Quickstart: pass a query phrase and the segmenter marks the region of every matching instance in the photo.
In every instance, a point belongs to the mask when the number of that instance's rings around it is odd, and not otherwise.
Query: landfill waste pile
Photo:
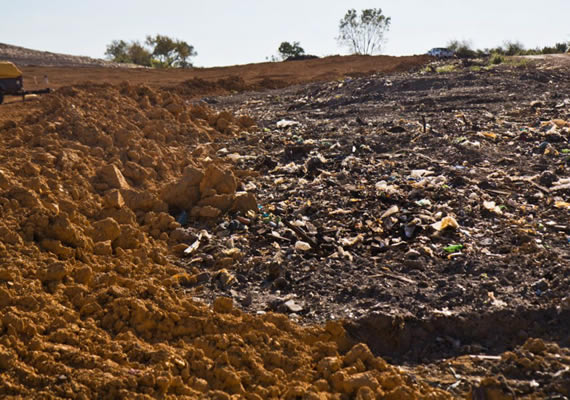
[[[191,291],[206,278],[231,287],[241,255],[241,239],[225,235],[225,244],[214,252],[216,243],[224,238],[217,225],[262,215],[251,181],[259,178],[257,171],[237,166],[231,155],[219,151],[234,140],[245,143],[261,140],[254,120],[244,114],[216,111],[167,92],[124,83],[120,86],[85,84],[62,88],[40,99],[1,106],[0,119],[0,398],[176,398],[251,399],[282,398],[292,399],[451,398],[447,392],[373,354],[368,346],[350,337],[341,321],[301,326],[282,313],[249,314],[240,310],[231,294],[217,296],[210,306]]]
[[[570,75],[568,67],[525,64],[474,70],[460,65],[455,72],[441,73],[434,68],[418,72],[355,78],[260,93],[217,98],[214,107],[252,116],[260,126],[254,136],[231,138],[216,153],[241,168],[259,172],[243,182],[257,197],[258,211],[236,217],[226,216],[211,233],[207,241],[195,241],[197,250],[178,261],[178,266],[212,265],[186,287],[189,294],[211,301],[219,295],[231,296],[241,308],[251,313],[279,312],[302,324],[342,320],[351,339],[366,343],[374,354],[430,380],[432,385],[448,390],[456,397],[492,398],[537,397],[569,398],[570,392],[570,110]],[[223,266],[216,262],[220,253],[229,255]]]
[[[200,99],[192,94],[233,88],[233,76],[210,87],[197,79],[170,90],[126,83],[118,85],[86,83],[63,87],[39,99],[0,106],[0,398],[394,399],[570,398],[570,70],[562,65],[546,67],[538,63],[476,69],[459,67],[368,76]]]

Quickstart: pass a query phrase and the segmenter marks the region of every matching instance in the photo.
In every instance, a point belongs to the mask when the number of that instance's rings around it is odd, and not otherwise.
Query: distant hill
[[[92,67],[96,66],[100,67],[131,68],[145,68],[132,64],[121,64],[99,59],[83,56],[78,56],[42,51],[34,50],[22,47],[0,43],[0,61],[9,61],[13,62],[19,66],[37,66],[80,67]]]

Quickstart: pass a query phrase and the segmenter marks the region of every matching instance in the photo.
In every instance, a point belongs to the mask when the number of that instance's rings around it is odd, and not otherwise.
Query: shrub
[[[437,67],[436,70],[437,73],[447,73],[451,72],[456,71],[457,67],[456,66],[452,64],[448,64],[440,67]]]
[[[465,40],[461,41],[455,40],[451,40],[453,41],[448,42],[447,49],[454,51],[458,58],[472,58],[477,56],[477,52],[473,50],[470,42]]]
[[[500,64],[504,62],[504,56],[498,53],[493,53],[490,58],[489,60],[490,64],[495,65],[496,65]]]

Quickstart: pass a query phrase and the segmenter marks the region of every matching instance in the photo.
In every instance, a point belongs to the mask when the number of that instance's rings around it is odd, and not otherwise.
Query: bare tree
[[[352,53],[366,55],[379,53],[384,43],[384,35],[389,29],[391,22],[391,18],[382,14],[382,9],[377,9],[365,9],[358,15],[355,9],[348,10],[343,19],[340,20],[338,42],[343,45],[349,48]]]

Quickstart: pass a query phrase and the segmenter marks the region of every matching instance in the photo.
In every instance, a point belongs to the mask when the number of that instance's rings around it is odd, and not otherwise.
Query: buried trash
[[[318,82],[275,91],[209,99],[214,106],[253,116],[263,128],[285,117],[303,123],[286,128],[245,130],[229,111],[215,113],[203,108],[185,108],[175,89],[159,92],[147,87],[82,86],[64,88],[13,121],[3,113],[0,123],[5,145],[1,170],[0,273],[0,367],[4,386],[16,397],[41,397],[48,389],[63,397],[75,392],[85,398],[105,396],[106,388],[123,396],[211,398],[515,398],[568,398],[569,347],[568,338],[568,203],[568,112],[564,94],[570,92],[567,71],[507,65],[491,70],[462,70],[447,74],[422,70],[401,74],[358,76],[338,82]],[[477,136],[477,132],[496,132],[497,138]],[[532,99],[541,99],[541,107],[529,108]],[[86,375],[77,365],[93,366]],[[180,219],[179,210],[187,210],[187,220]]]
[[[442,231],[448,228],[454,229],[458,229],[459,225],[455,219],[451,216],[447,216],[445,217],[439,221],[431,225],[436,231]]]

